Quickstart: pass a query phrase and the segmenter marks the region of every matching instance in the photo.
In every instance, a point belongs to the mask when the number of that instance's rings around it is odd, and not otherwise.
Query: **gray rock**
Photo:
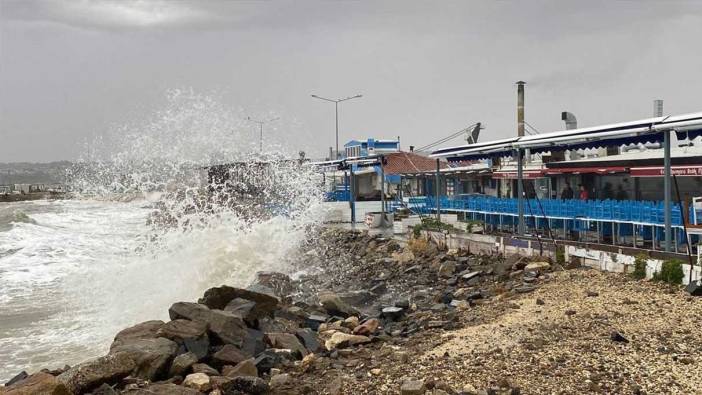
[[[232,313],[240,317],[251,327],[258,327],[258,319],[260,318],[256,309],[256,303],[252,301],[241,298],[236,298],[232,300],[225,306],[224,311]]]
[[[178,344],[183,346],[185,350],[196,354],[199,360],[203,358],[207,355],[210,342],[207,333],[207,324],[197,321],[193,321],[181,319],[177,319],[164,324],[158,331],[159,335],[174,341]]]
[[[525,285],[520,286],[515,288],[514,291],[518,293],[529,293],[535,290],[537,288],[534,286],[525,284]]]
[[[192,366],[193,364],[197,363],[199,359],[197,355],[192,352],[186,352],[188,353],[181,354],[175,357],[170,367],[169,376],[184,376]]]
[[[288,333],[266,333],[263,340],[273,348],[282,349],[288,349],[294,352],[299,353],[301,358],[308,354],[307,350],[304,346],[298,339],[295,335]]]
[[[116,383],[121,379],[129,375],[137,367],[137,363],[127,354],[122,353],[118,354],[112,354],[79,364],[58,376],[57,380],[66,386],[69,391],[74,394],[78,394],[87,392],[105,383],[110,384]]]
[[[273,349],[267,349],[256,357],[254,362],[257,368],[259,373],[265,373],[270,372],[271,369],[281,365],[287,360],[295,360],[291,356]]]
[[[27,372],[23,371],[18,374],[5,383],[5,386],[8,387],[25,379],[29,376]]]
[[[286,297],[292,293],[294,289],[292,281],[288,275],[282,273],[270,271],[260,271],[256,273],[256,279],[254,280],[254,284],[259,284],[267,287],[272,290],[277,297],[282,298]]]
[[[235,365],[253,356],[230,344],[228,344],[223,346],[220,350],[213,354],[212,361],[214,365],[220,368],[225,365]]]
[[[310,352],[315,353],[320,351],[321,347],[321,343],[320,343],[316,332],[311,330],[312,329],[304,328],[296,331],[297,336],[303,343],[306,349]]]
[[[426,388],[423,380],[419,380],[405,379],[402,383],[400,390],[400,395],[422,395],[426,392]]]
[[[357,316],[361,313],[357,312],[359,311],[342,300],[339,296],[332,292],[321,292],[319,295],[319,299],[320,303],[327,312],[333,315],[338,315],[344,317],[353,316]]]
[[[218,370],[205,363],[197,363],[192,365],[193,374],[194,373],[202,373],[211,376],[217,376],[220,374]]]
[[[323,315],[319,314],[310,314],[305,320],[304,325],[315,331],[319,329],[320,324],[327,322],[328,316]]]
[[[464,281],[468,281],[478,277],[482,272],[480,271],[474,271],[461,275],[461,277]]]
[[[247,337],[245,338],[241,349],[245,354],[253,356],[257,355],[264,351],[266,347],[264,340],[264,336],[263,332],[253,329],[248,328],[247,331]]]
[[[278,298],[273,295],[271,289],[259,284],[255,284],[247,289],[235,288],[224,285],[224,286],[208,289],[203,296],[198,302],[205,305],[211,309],[224,309],[230,301],[237,298],[241,298],[255,302],[260,315],[267,315],[271,316],[276,309],[279,302]]]
[[[14,382],[14,384],[4,387],[0,387],[0,393],[10,395],[48,394],[53,395],[68,395],[70,394],[69,390],[64,383],[60,382],[56,377],[48,373],[43,372],[39,372],[28,376],[21,380]]]
[[[685,288],[686,293],[687,292],[692,296],[702,296],[702,283],[699,281],[692,281],[694,282],[690,282]]]
[[[242,376],[251,376],[258,377],[258,370],[254,358],[250,358],[239,363],[235,366],[225,366],[222,371],[223,375],[232,378]]]
[[[625,337],[619,332],[615,331],[614,331],[610,333],[610,338],[612,341],[624,343],[629,343],[629,340]]]
[[[125,329],[117,333],[111,346],[112,348],[129,341],[136,339],[156,338],[161,336],[158,333],[159,329],[164,325],[164,322],[160,320],[153,320],[151,321],[146,321]]]
[[[132,374],[137,377],[152,381],[166,374],[169,364],[175,356],[178,348],[177,343],[162,337],[160,338],[135,339],[111,349],[109,354],[124,354],[129,356],[136,364],[136,368]]]
[[[243,319],[231,313],[222,310],[210,309],[206,306],[198,303],[179,302],[172,305],[169,310],[169,314],[172,320],[182,318],[207,324],[210,332],[223,343],[235,345],[241,347],[248,334],[246,325]]]
[[[381,315],[385,318],[393,321],[399,319],[402,315],[404,313],[404,309],[400,307],[390,306],[391,307],[386,307],[381,310]]]

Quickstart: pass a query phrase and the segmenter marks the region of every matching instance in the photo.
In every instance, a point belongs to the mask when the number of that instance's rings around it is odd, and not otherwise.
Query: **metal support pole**
[[[352,225],[355,225],[356,221],[355,202],[355,188],[354,183],[355,185],[353,166],[352,164],[350,167],[350,197],[349,197],[351,213],[351,221]]]
[[[665,251],[670,253],[671,249],[672,236],[671,219],[671,157],[670,136],[671,130],[667,130],[663,132],[664,134],[664,213],[665,235]]]
[[[524,216],[523,185],[523,169],[522,150],[517,148],[517,153],[516,157],[517,159],[517,174],[518,180],[517,184],[518,204],[518,227],[517,231],[518,235],[524,235],[525,232],[524,227]]]
[[[348,181],[349,183],[348,175],[346,171],[344,171],[344,191],[345,193],[349,191],[349,186]]]
[[[384,156],[380,155],[380,168],[381,188],[381,192],[380,190],[381,198],[381,221],[383,228],[385,225],[385,215],[386,211],[385,202],[385,193],[384,195],[385,186],[384,167],[383,169]]]
[[[436,162],[436,169],[435,182],[436,186],[435,187],[436,205],[437,213],[436,215],[437,221],[441,221],[440,212],[440,161],[437,157]]]

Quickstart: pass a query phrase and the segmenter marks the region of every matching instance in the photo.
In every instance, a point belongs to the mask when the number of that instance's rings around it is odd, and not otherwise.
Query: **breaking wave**
[[[144,119],[123,125],[87,144],[84,157],[69,171],[68,180],[76,195],[76,200],[48,203],[31,217],[24,216],[0,237],[14,253],[0,257],[0,320],[10,324],[0,324],[0,360],[13,361],[1,369],[0,379],[9,378],[20,370],[75,363],[105,352],[117,330],[147,319],[167,319],[167,308],[176,301],[195,301],[207,288],[223,284],[246,285],[258,270],[289,271],[286,258],[306,237],[306,231],[323,217],[319,176],[303,164],[298,153],[286,147],[272,146],[265,152],[257,152],[258,142],[248,137],[251,129],[240,112],[232,111],[213,98],[188,91],[171,91],[165,108]],[[212,172],[212,165],[223,165]]]

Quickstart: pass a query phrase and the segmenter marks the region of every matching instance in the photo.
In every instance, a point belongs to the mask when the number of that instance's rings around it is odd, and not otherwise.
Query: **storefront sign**
[[[511,172],[505,172],[499,171],[501,172],[495,172],[492,174],[493,178],[506,179],[518,179],[517,171]],[[523,171],[523,178],[526,179],[544,178],[544,172],[540,170],[538,171]]]
[[[629,170],[632,177],[664,177],[664,167],[634,167]],[[671,174],[677,176],[702,176],[702,165],[698,166],[671,166]]]

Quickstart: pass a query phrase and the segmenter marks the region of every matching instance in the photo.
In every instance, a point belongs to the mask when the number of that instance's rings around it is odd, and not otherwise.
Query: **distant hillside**
[[[0,163],[0,185],[20,183],[64,183],[66,179],[66,170],[73,166],[72,162],[66,161],[58,161],[60,162],[38,163],[21,162],[15,163]]]

